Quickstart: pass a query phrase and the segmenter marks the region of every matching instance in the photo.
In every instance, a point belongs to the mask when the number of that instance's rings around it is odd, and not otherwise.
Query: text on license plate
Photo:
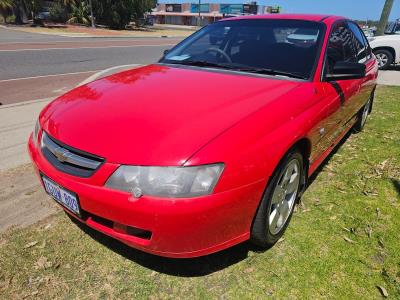
[[[67,191],[44,176],[42,176],[42,177],[46,192],[51,196],[59,203],[71,211],[77,214],[80,214],[79,206],[77,197],[71,193]]]

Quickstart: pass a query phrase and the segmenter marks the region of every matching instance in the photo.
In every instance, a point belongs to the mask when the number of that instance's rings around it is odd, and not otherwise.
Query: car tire
[[[357,133],[362,131],[365,125],[369,114],[370,114],[372,110],[374,95],[374,91],[364,106],[362,107],[358,113],[357,120],[354,126],[354,131]]]
[[[281,238],[290,222],[295,206],[301,193],[301,189],[304,182],[304,163],[302,154],[296,149],[292,149],[285,156],[279,164],[270,180],[264,193],[252,224],[251,233],[251,242],[257,246],[264,248],[270,248]],[[289,180],[287,182],[287,174],[291,173]]]
[[[393,64],[394,60],[393,54],[388,50],[384,49],[379,49],[375,51],[374,52],[374,53],[378,61],[379,69],[382,70],[386,70]]]

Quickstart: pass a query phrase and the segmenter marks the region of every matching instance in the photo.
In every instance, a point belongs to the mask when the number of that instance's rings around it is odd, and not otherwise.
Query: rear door
[[[353,35],[354,48],[356,51],[356,62],[362,63],[366,65],[366,76],[360,80],[360,91],[358,95],[351,104],[351,113],[355,114],[361,109],[370,97],[375,87],[376,81],[375,83],[377,71],[378,66],[372,54],[372,51],[366,38],[364,34],[357,24],[353,23],[355,22],[348,21],[348,26],[351,31]]]
[[[329,83],[322,77],[322,85],[324,90],[325,96],[331,99],[329,113],[325,129],[328,146],[335,142],[345,129],[347,129],[347,124],[355,114],[359,102],[360,92],[363,79],[330,81]],[[346,21],[341,21],[334,25],[330,34],[328,43],[323,76],[329,72],[337,62],[358,62],[357,53],[358,53],[357,46],[355,42],[355,38]]]

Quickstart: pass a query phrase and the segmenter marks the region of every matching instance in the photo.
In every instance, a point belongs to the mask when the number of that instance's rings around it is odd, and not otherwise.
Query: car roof
[[[329,20],[329,22],[330,22],[342,19],[346,19],[346,18],[338,16],[329,15],[315,14],[265,14],[261,15],[257,15],[241,16],[230,18],[223,19],[220,21],[229,20],[251,19],[272,19],[293,20],[301,20],[319,22],[324,22]]]

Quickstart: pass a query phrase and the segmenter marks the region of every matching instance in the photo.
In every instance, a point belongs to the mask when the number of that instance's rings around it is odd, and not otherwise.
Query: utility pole
[[[93,13],[93,9],[92,0],[89,1],[90,5],[90,10],[91,20],[91,24],[92,28],[95,28],[95,22]]]
[[[198,3],[198,26],[201,26],[201,7],[200,9],[201,4],[201,0],[199,0]]]
[[[377,30],[376,34],[377,36],[384,35],[384,32],[389,19],[390,14],[393,6],[394,0],[385,0],[385,4],[382,11],[380,21]]]

